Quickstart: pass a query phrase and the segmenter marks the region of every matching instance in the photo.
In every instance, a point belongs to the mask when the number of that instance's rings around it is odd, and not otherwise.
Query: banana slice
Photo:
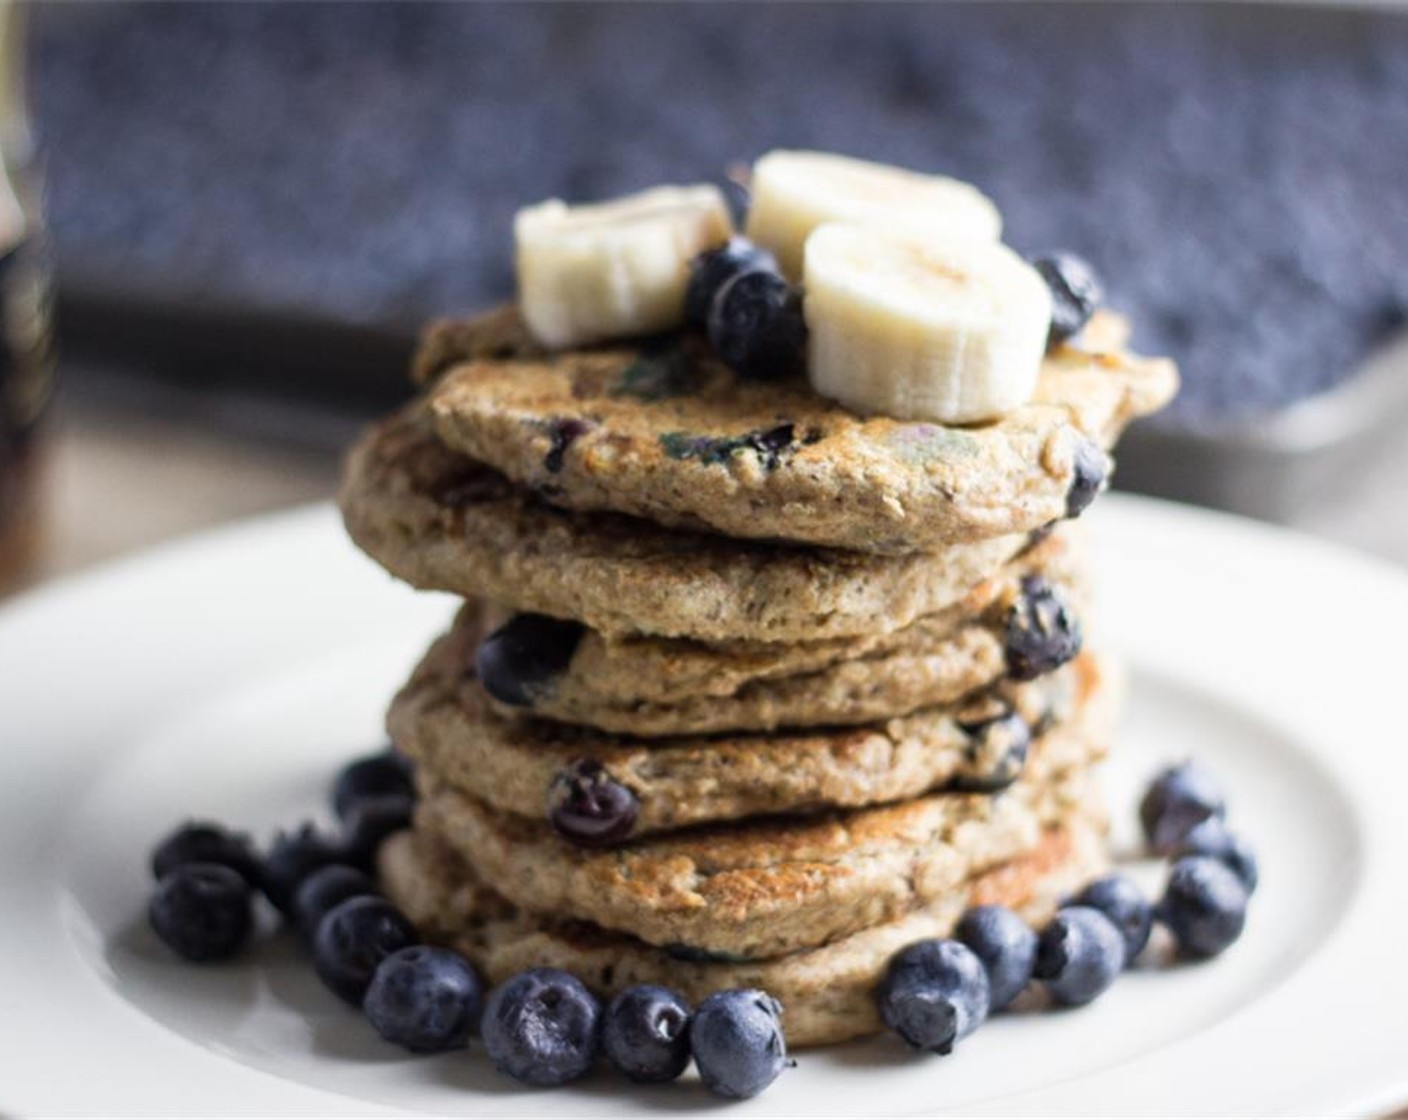
[[[752,199],[746,226],[747,237],[776,254],[785,274],[795,281],[802,273],[804,243],[813,229],[828,222],[875,225],[947,240],[966,239],[993,242],[1001,237],[1001,216],[995,205],[972,185],[953,179],[827,153],[803,151],[771,151],[754,164],[751,180]]]
[[[1028,401],[1034,392],[1052,316],[1051,293],[1039,274],[1016,253],[999,243],[975,241],[933,242],[866,227],[827,225],[816,230],[805,244],[804,313],[810,333],[809,376],[814,389],[858,412],[958,424],[992,419]]]
[[[722,192],[711,185],[663,186],[607,202],[574,206],[555,199],[518,211],[514,224],[517,270],[522,314],[533,335],[547,347],[561,348],[666,330],[681,325],[690,261],[699,253],[727,241],[734,229]]]

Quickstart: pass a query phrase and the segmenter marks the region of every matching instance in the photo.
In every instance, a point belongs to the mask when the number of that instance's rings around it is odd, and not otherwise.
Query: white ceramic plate
[[[176,964],[145,928],[146,862],[154,839],[187,816],[215,816],[260,834],[321,809],[328,778],[345,758],[379,746],[382,707],[452,603],[400,588],[354,552],[325,508],[211,534],[28,598],[0,615],[0,1115],[357,1115],[420,1111],[480,1116],[645,1114],[717,1107],[695,1084],[638,1090],[604,1072],[552,1096],[522,1091],[494,1075],[480,1051],[416,1060],[380,1043],[360,1018],[324,993],[286,939],[269,939],[251,963],[202,969]],[[1235,824],[1256,841],[1264,871],[1245,938],[1222,959],[1206,965],[1126,975],[1101,1002],[1083,1011],[997,1018],[947,1058],[914,1058],[884,1040],[811,1053],[758,1100],[729,1108],[729,1115],[1362,1114],[1408,1101],[1408,974],[1400,947],[1408,920],[1407,735],[1397,712],[1408,632],[1408,579],[1400,572],[1291,535],[1176,507],[1110,497],[1098,509],[1103,642],[1124,648],[1134,668],[1129,718],[1108,781],[1128,845],[1137,785],[1162,762],[1195,754],[1224,775]]]

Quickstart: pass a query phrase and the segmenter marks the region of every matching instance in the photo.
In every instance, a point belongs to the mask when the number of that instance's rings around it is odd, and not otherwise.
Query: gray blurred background
[[[309,448],[332,448],[354,423],[405,394],[401,370],[417,325],[430,316],[468,311],[512,293],[509,218],[518,205],[548,196],[593,199],[663,181],[715,180],[774,145],[827,148],[971,179],[997,200],[1019,250],[1075,249],[1098,264],[1114,306],[1134,316],[1138,348],[1178,358],[1186,386],[1174,408],[1133,435],[1121,466],[1122,484],[1289,520],[1343,515],[1346,486],[1367,493],[1365,518],[1382,520],[1407,472],[1408,370],[1390,348],[1408,317],[1408,24],[1400,8],[1204,5],[253,5],[40,6],[31,14],[33,108],[45,147],[50,222],[58,254],[67,396],[81,403],[172,413]]]

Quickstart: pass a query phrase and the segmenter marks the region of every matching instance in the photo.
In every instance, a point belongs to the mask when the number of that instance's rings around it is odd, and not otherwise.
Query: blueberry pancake
[[[680,991],[695,1004],[712,992],[732,988],[761,988],[782,1002],[789,1045],[808,1046],[839,1042],[881,1030],[872,992],[894,953],[919,939],[948,936],[969,905],[1010,905],[1035,926],[1046,922],[1060,901],[1102,872],[1106,865],[1099,811],[1092,806],[1045,831],[1030,852],[971,877],[927,906],[889,922],[848,935],[822,947],[758,961],[711,960],[679,949],[667,950],[590,924],[540,917],[520,910],[481,884],[451,850],[427,836],[401,833],[383,847],[380,860],[381,886],[428,938],[457,947],[495,984],[524,969],[543,966],[566,969],[606,998],[636,984],[660,984]]]
[[[894,630],[955,603],[1030,544],[1026,535],[995,538],[931,553],[892,557],[745,542],[668,530],[631,517],[559,511],[509,483],[501,474],[444,447],[435,437],[423,405],[415,402],[375,428],[351,453],[340,498],[345,523],[355,542],[390,573],[420,588],[488,599],[521,611],[573,619],[606,634],[640,633],[691,637],[709,641],[793,642],[863,635]]]
[[[890,633],[801,643],[712,643],[640,636],[610,638],[572,623],[473,605],[463,612],[450,637],[456,651],[441,661],[455,675],[477,667],[481,684],[504,715],[520,714],[630,735],[661,736],[862,724],[956,702],[1009,674],[1009,660],[1049,635],[1026,624],[1048,604],[1060,629],[1050,633],[1050,653],[1030,671],[1052,669],[1079,649],[1080,621],[1074,606],[1083,600],[1069,543],[1060,535],[1041,544],[950,607]]]
[[[472,358],[442,374],[429,396],[437,430],[446,443],[567,509],[622,512],[682,530],[712,530],[734,538],[778,540],[882,554],[903,554],[1033,530],[1081,511],[1098,493],[1110,468],[1106,452],[1128,422],[1161,408],[1174,394],[1178,380],[1172,363],[1119,351],[1095,354],[1064,344],[1045,357],[1034,399],[990,423],[962,427],[859,416],[813,393],[800,377],[775,381],[743,380],[714,358],[701,337],[683,333],[642,345],[562,352],[542,357]]]
[[[387,725],[393,742],[437,779],[506,812],[535,820],[550,819],[555,803],[583,785],[605,797],[608,784],[629,820],[615,829],[617,840],[708,822],[882,804],[944,788],[994,793],[1018,779],[1030,753],[1042,752],[1047,768],[1062,769],[1095,761],[1111,737],[1119,689],[1108,665],[1088,653],[1066,668],[1030,683],[1005,682],[950,707],[926,709],[905,717],[856,727],[655,739],[628,739],[568,725],[504,717],[492,710],[475,681],[440,662],[457,660],[448,641],[435,646],[391,706]]]
[[[1021,777],[1000,794],[937,793],[886,806],[806,816],[756,818],[633,840],[614,848],[591,848],[557,834],[547,823],[503,813],[421,771],[415,827],[448,843],[486,884],[525,909],[593,922],[658,945],[686,945],[699,951],[763,958],[822,944],[928,904],[981,871],[1031,851],[1045,826],[1058,824],[1093,794],[1090,767],[1051,771],[1039,742]],[[615,809],[608,791],[591,791],[590,806]],[[614,817],[588,819],[612,825]]]

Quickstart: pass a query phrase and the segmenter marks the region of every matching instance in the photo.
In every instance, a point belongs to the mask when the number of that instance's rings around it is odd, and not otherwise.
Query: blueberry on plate
[[[1071,900],[1071,905],[1091,908],[1105,915],[1120,932],[1124,940],[1126,965],[1131,965],[1147,944],[1153,923],[1153,908],[1138,886],[1126,876],[1112,875],[1091,882]]]
[[[537,698],[550,693],[557,679],[568,667],[584,632],[583,624],[538,614],[522,613],[516,615],[486,638],[481,644],[476,655],[476,673],[485,690],[501,703],[518,707],[531,707]]]
[[[1125,940],[1119,929],[1100,911],[1084,906],[1071,906],[1061,909],[1039,936],[1034,977],[1043,980],[1056,1003],[1068,1006],[1080,1006],[1091,1002],[1109,988],[1125,966]]]
[[[252,888],[259,884],[259,861],[247,836],[229,830],[217,823],[205,821],[191,821],[184,824],[166,837],[155,849],[151,864],[153,877],[159,880],[180,865],[188,863],[210,863],[223,865],[240,874]]]
[[[515,975],[489,993],[480,1027],[481,1039],[490,1058],[497,1070],[525,1084],[547,1087],[560,1085],[584,1076],[593,1063],[599,1047],[601,1011],[598,1000],[576,977],[555,968],[536,968]]]
[[[1052,297],[1052,319],[1048,342],[1049,347],[1065,341],[1076,334],[1086,325],[1103,298],[1102,286],[1093,267],[1081,257],[1069,252],[1062,252],[1032,260],[1033,266],[1046,282]]]
[[[226,865],[211,863],[181,863],[163,875],[149,904],[149,921],[160,939],[182,957],[193,962],[210,962],[228,959],[238,953],[248,941],[253,927],[251,888],[244,877]]]
[[[324,915],[317,928],[313,946],[313,959],[316,972],[330,990],[353,1006],[360,1006],[377,967],[392,953],[417,943],[416,931],[407,918],[387,900],[373,896],[359,896],[346,899]]]
[[[1206,856],[1188,856],[1177,861],[1172,867],[1164,895],[1158,906],[1157,916],[1171,932],[1180,950],[1187,955],[1204,958],[1216,956],[1232,945],[1240,937],[1245,925],[1249,894],[1238,876],[1219,860]]]
[[[692,1009],[684,997],[669,989],[654,985],[640,985],[623,990],[607,1005],[602,1022],[602,1047],[609,1061],[630,1080],[641,1083],[664,1083],[678,1078],[688,1066],[691,1057],[689,1031]]]
[[[1027,576],[1022,580],[1021,595],[1008,611],[1004,631],[1006,664],[1010,675],[1019,682],[1033,680],[1055,670],[1077,656],[1082,646],[1082,629],[1062,596],[1041,576]]]
[[[1254,852],[1248,842],[1231,830],[1222,818],[1212,817],[1191,829],[1170,855],[1175,859],[1191,855],[1208,856],[1221,862],[1237,875],[1249,895],[1253,894],[1259,882],[1259,865]]]
[[[698,255],[692,260],[684,304],[685,318],[690,325],[701,328],[706,325],[714,299],[722,287],[736,276],[746,272],[758,270],[778,272],[777,261],[771,253],[742,237],[733,237],[726,244]]]
[[[919,941],[894,955],[876,993],[881,1020],[913,1048],[949,1054],[955,1044],[980,1026],[990,1010],[990,986],[986,966],[976,953],[960,940],[930,940]]]
[[[639,809],[639,802],[634,792],[613,778],[598,761],[580,758],[554,777],[549,787],[547,811],[551,825],[563,837],[581,846],[605,846],[625,840],[634,827]]]
[[[363,1002],[364,1013],[381,1038],[416,1052],[427,1053],[462,1048],[479,1016],[483,992],[482,980],[469,962],[449,949],[425,946],[410,946],[388,955],[377,967]]]
[[[1166,856],[1172,853],[1196,826],[1209,819],[1225,817],[1226,803],[1219,784],[1209,771],[1191,760],[1164,770],[1153,780],[1141,801],[1139,812],[1144,834],[1154,853]]]
[[[260,884],[272,904],[286,915],[290,915],[294,894],[304,879],[320,868],[343,860],[343,848],[338,840],[322,833],[313,824],[304,822],[295,832],[280,831],[273,841],[260,869]]]
[[[386,795],[368,796],[353,803],[344,821],[342,841],[343,859],[347,864],[369,871],[375,864],[377,853],[383,841],[393,834],[409,827],[415,806],[415,799],[402,793],[391,793]]]
[[[955,930],[955,938],[969,948],[983,964],[989,980],[989,1012],[996,1012],[1010,1005],[1030,981],[1036,957],[1037,935],[1014,911],[1002,906],[989,905],[969,909]]]
[[[343,768],[336,777],[331,793],[333,807],[339,820],[345,820],[353,805],[366,798],[398,795],[413,798],[415,793],[412,781],[412,766],[408,759],[393,748],[355,760]]]
[[[765,992],[753,989],[734,989],[713,993],[698,1006],[690,1027],[690,1045],[702,1082],[708,1090],[718,1096],[733,1099],[747,1099],[758,1095],[772,1083],[789,1063],[781,1021],[781,1005]]]
[[[776,272],[756,269],[736,275],[719,290],[713,302],[707,326],[709,340],[719,359],[742,378],[764,380],[782,378],[798,370],[803,360],[807,334],[799,291]]]
[[[290,913],[303,937],[311,943],[323,917],[346,899],[367,895],[374,896],[378,894],[375,884],[364,872],[346,864],[329,864],[314,872],[301,882],[295,891]]]

